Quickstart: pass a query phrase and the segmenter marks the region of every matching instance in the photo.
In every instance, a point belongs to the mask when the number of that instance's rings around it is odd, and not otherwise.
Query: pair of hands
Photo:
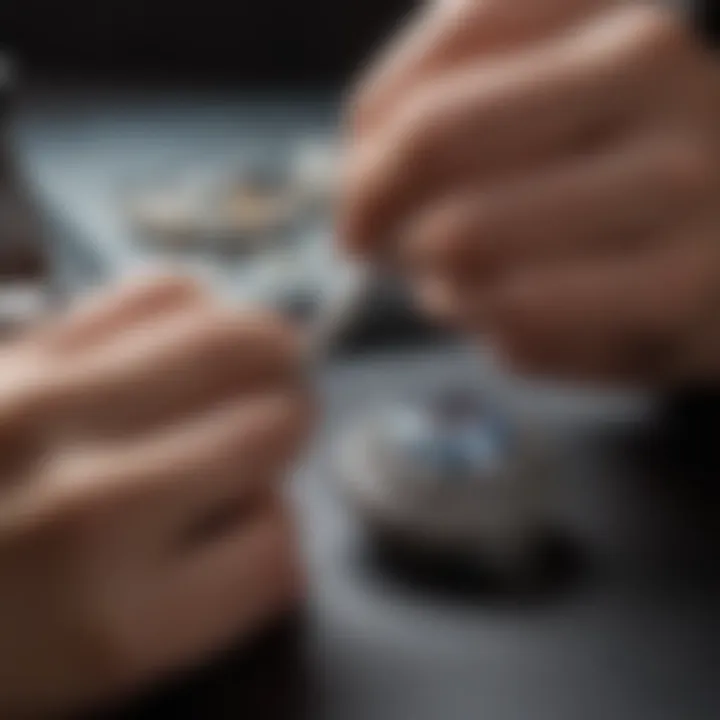
[[[594,0],[459,0],[427,6],[370,74],[353,106],[351,150],[342,216],[344,244],[352,252],[399,265],[427,310],[491,340],[511,362],[530,370],[596,379],[664,381],[717,376],[720,365],[720,332],[715,311],[720,298],[719,89],[717,63],[672,16],[649,6]],[[311,412],[298,373],[298,347],[290,332],[273,318],[229,313],[191,283],[176,279],[141,282],[98,299],[52,326],[32,332],[0,353],[0,715],[73,709],[127,691],[171,669],[202,659],[232,638],[250,634],[297,600],[302,587],[291,521],[283,500],[281,479],[306,439]]]

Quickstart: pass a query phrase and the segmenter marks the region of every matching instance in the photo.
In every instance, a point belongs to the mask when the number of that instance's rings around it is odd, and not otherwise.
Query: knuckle
[[[299,357],[299,341],[291,326],[273,313],[228,311],[219,309],[206,313],[198,319],[197,331],[200,337],[200,342],[218,350],[234,350],[246,356],[252,354],[266,358],[269,363],[290,364]]]

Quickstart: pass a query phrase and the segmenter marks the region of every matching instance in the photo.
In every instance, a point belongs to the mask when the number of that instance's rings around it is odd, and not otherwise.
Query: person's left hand
[[[589,379],[667,382],[720,376],[720,74],[717,60],[673,13],[647,4],[597,0],[460,0],[432,5],[423,12],[364,83],[353,106],[351,148],[341,227],[345,245],[354,253],[391,258],[406,270],[424,308],[488,338],[512,364],[528,371]]]

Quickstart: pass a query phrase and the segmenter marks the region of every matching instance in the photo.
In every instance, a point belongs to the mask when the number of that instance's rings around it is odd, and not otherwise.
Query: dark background
[[[195,0],[36,0],[4,0],[0,5],[0,45],[13,48],[34,71],[40,74],[141,79],[174,77],[180,79],[228,79],[256,84],[278,83],[333,84],[346,80],[415,5],[416,0]],[[718,37],[719,0],[667,0],[676,4],[694,7],[702,27],[713,39]]]
[[[254,83],[336,83],[351,74],[375,46],[414,5],[412,0],[311,0],[292,2],[285,0],[107,0],[2,0],[0,7],[0,39],[37,72],[146,78],[150,76],[219,77]]]

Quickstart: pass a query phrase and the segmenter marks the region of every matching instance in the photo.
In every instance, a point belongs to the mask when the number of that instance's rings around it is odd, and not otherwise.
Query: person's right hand
[[[688,26],[681,14],[659,3],[625,0],[439,0],[427,4],[365,79],[352,103],[346,174],[340,211],[340,237],[348,251],[402,272],[423,310],[488,344],[511,367],[524,373],[569,380],[659,388],[719,382],[720,372],[720,63]]]
[[[221,309],[191,282],[171,278],[139,283],[94,301],[51,326],[36,331],[0,350],[0,711],[2,718],[77,710],[131,691],[169,671],[200,661],[234,640],[248,636],[295,603],[301,588],[292,529],[278,482],[305,440],[310,408],[298,375],[295,340],[276,319]]]

